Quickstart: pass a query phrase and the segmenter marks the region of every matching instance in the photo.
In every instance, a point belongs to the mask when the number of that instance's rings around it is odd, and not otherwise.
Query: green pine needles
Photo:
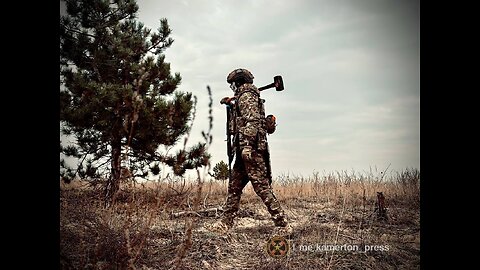
[[[156,175],[160,173],[160,162],[171,167],[176,175],[183,175],[186,170],[206,166],[209,156],[204,143],[199,143],[190,149],[183,149],[174,154],[161,153],[160,146],[172,147],[177,144],[182,136],[188,135],[193,119],[195,100],[191,93],[175,91],[182,79],[179,73],[171,74],[170,64],[165,62],[165,57],[162,53],[172,45],[171,31],[166,18],[160,19],[160,27],[154,32],[135,19],[139,7],[134,0],[111,1],[93,0],[65,0],[67,14],[60,18],[60,112],[61,130],[64,135],[72,135],[75,139],[75,143],[70,145],[60,145],[60,151],[64,157],[76,157],[79,165],[72,169],[62,158],[60,172],[63,179],[68,182],[77,177],[84,179],[105,182],[105,197],[111,200],[118,190],[123,170],[128,170],[132,176],[146,178],[150,174]]]

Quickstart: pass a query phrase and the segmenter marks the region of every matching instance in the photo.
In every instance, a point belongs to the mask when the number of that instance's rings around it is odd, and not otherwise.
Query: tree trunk
[[[105,200],[106,206],[114,204],[116,195],[119,190],[120,186],[121,168],[121,144],[120,140],[116,140],[111,143],[112,149],[111,172],[111,174],[107,183],[105,191]]]

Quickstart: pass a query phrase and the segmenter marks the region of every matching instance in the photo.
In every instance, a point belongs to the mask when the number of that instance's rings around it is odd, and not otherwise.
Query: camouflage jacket
[[[240,150],[245,146],[250,145],[255,150],[264,151],[267,147],[264,103],[266,101],[260,98],[260,91],[252,84],[244,84],[239,87],[235,93],[236,102],[235,103],[235,107],[232,111],[235,116],[231,118],[233,122],[232,134],[235,134],[234,140],[234,145],[240,148],[236,150]]]

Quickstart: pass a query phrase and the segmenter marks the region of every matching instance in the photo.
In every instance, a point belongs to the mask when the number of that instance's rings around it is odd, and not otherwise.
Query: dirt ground
[[[224,196],[221,192],[215,196],[203,197],[196,211],[192,211],[192,200],[188,193],[172,192],[169,196],[151,191],[124,192],[114,207],[104,208],[97,192],[92,189],[61,189],[60,204],[60,264],[62,269],[348,269],[420,269],[420,213],[418,204],[413,204],[400,196],[386,196],[387,206],[387,219],[379,219],[375,207],[375,195],[360,199],[345,195],[338,196],[333,200],[320,196],[278,196],[293,230],[289,235],[281,235],[276,231],[262,202],[253,192],[246,192],[242,198],[240,211],[232,231],[225,233],[212,232],[206,228],[221,219]],[[283,246],[281,255],[270,256],[266,251],[272,251],[272,238],[279,236]]]

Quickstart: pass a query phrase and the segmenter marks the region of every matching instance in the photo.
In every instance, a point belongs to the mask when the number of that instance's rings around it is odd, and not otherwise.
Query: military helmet
[[[253,83],[254,76],[253,76],[251,72],[246,69],[240,68],[238,68],[229,73],[227,77],[227,83],[231,84],[231,83],[239,80],[243,78],[246,83]]]

